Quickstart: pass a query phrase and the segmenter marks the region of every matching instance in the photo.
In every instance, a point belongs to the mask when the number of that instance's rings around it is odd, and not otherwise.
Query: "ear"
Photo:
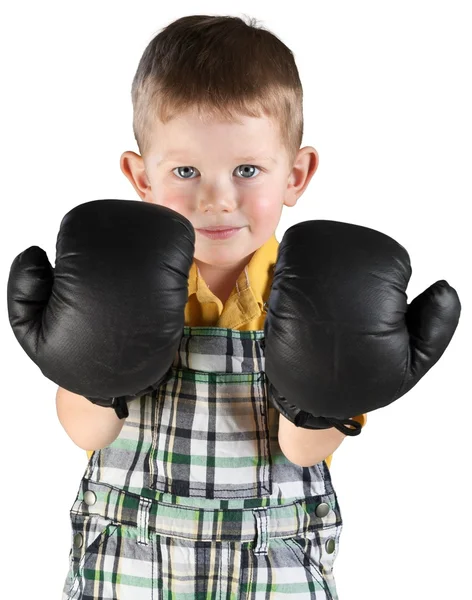
[[[295,205],[298,199],[303,193],[317,169],[319,162],[318,152],[310,145],[299,150],[292,169],[288,179],[287,189],[285,195],[284,205],[292,207]]]
[[[134,152],[130,151],[126,151],[121,155],[120,162],[120,167],[122,171],[131,183],[134,188],[141,199],[148,202],[152,202],[152,192],[150,183],[147,177],[143,158]]]

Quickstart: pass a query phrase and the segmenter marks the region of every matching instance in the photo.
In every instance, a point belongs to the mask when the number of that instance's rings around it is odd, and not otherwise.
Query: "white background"
[[[14,256],[32,244],[43,247],[54,265],[56,236],[62,215],[79,203],[102,198],[139,199],[118,166],[123,150],[138,150],[132,132],[131,82],[146,43],[172,20],[188,14],[226,14],[255,17],[293,50],[304,88],[305,144],[314,146],[320,154],[319,170],[294,209],[285,209],[276,234],[279,242],[288,226],[303,220],[325,218],[366,225],[391,235],[408,249],[414,270],[408,291],[409,301],[436,280],[444,278],[459,291],[464,311],[457,332],[443,358],[409,394],[387,407],[370,414],[362,436],[346,440],[333,457],[332,474],[345,522],[335,572],[340,600],[394,600],[470,598],[471,533],[470,440],[471,427],[470,354],[471,166],[472,162],[471,89],[472,25],[466,2],[364,1],[255,3],[246,1],[178,2],[172,11],[159,2],[44,2],[4,3],[0,28],[1,91],[1,279],[5,295],[9,268]],[[70,547],[69,512],[86,464],[86,453],[74,445],[63,430],[55,413],[56,385],[45,378],[20,347],[9,326],[5,300],[1,320],[2,368],[1,503],[3,552],[1,594],[11,586],[10,598],[60,599]]]

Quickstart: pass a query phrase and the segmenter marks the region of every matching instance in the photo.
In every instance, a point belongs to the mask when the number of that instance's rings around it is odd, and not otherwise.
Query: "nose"
[[[211,188],[202,186],[198,193],[198,210],[205,213],[232,212],[236,209],[237,203],[236,192],[229,189],[224,189],[220,186]]]

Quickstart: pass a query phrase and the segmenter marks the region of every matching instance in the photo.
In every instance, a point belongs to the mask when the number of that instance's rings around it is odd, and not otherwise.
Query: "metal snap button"
[[[84,502],[89,506],[93,506],[96,502],[97,499],[95,493],[89,490],[84,493]]]
[[[335,542],[334,538],[329,538],[326,542],[325,546],[327,554],[332,554],[335,550]]]
[[[79,549],[82,547],[83,543],[83,537],[81,533],[77,533],[76,535],[75,533],[73,540],[73,544],[74,548]]]
[[[316,516],[320,517],[324,517],[330,512],[330,508],[329,504],[325,503],[320,503],[316,508],[315,512]]]

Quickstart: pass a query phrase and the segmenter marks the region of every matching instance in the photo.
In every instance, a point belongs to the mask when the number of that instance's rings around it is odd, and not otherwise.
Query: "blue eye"
[[[193,168],[191,167],[178,167],[174,169],[173,170],[172,172],[176,171],[180,172],[181,171],[185,171],[189,172],[188,171]],[[180,178],[185,179],[189,179],[192,177],[185,177],[187,176],[182,177],[181,178],[179,174],[178,176]]]
[[[179,179],[193,179],[194,177],[185,176],[185,175],[181,177],[180,174],[186,173],[188,174],[192,170],[197,170],[193,167],[189,166],[185,166],[181,167],[174,168],[172,172],[177,171],[179,174],[175,173]],[[245,173],[250,175],[254,172],[250,170],[254,170],[255,169],[260,172],[259,168],[253,165],[241,165],[236,168],[236,171],[242,168]],[[251,176],[249,177],[243,177],[241,178],[250,179],[256,178]]]
[[[259,171],[261,170],[257,167],[253,165],[241,165],[236,168],[236,170],[242,168],[243,172],[247,172],[245,173],[247,174],[251,172],[250,170],[252,169],[253,170],[255,169]],[[255,177],[253,177],[242,177],[244,178],[251,179]]]

